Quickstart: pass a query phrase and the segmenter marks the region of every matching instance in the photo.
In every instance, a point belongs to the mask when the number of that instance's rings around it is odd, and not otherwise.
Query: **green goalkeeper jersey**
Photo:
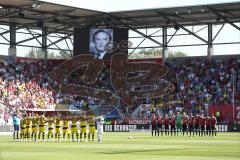
[[[178,124],[182,124],[182,116],[181,115],[177,115],[176,118],[177,125]]]

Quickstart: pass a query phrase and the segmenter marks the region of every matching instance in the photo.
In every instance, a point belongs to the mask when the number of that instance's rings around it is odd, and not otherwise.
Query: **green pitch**
[[[64,142],[60,143],[54,142],[40,142],[36,143],[32,142],[13,142],[10,136],[0,136],[0,160],[150,160],[154,159],[159,160],[171,159],[184,160],[236,160],[240,160],[240,133],[219,133],[217,137],[212,138],[202,137],[203,138],[196,137],[192,138],[188,137],[170,137],[152,138],[149,133],[104,133],[103,143],[96,143],[98,142],[78,143]],[[132,139],[128,139],[131,134]]]

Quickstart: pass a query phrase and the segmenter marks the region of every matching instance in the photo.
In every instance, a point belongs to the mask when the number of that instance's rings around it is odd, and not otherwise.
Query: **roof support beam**
[[[48,49],[47,44],[47,30],[48,29],[44,28],[42,30],[42,51],[44,54],[44,59],[47,60],[48,58],[47,47]]]
[[[133,54],[135,50],[139,48],[139,47],[146,39],[146,37],[144,37],[144,38],[132,51],[128,56],[128,57]],[[148,36],[153,37],[151,36],[157,33],[163,29],[160,29],[150,34],[150,35]],[[147,27],[146,29],[146,34],[147,32]],[[141,38],[142,38],[142,37],[141,36]]]
[[[175,34],[179,31],[178,30],[174,30],[176,31],[171,35],[171,37],[167,42],[167,44],[169,44],[173,37],[177,35]]]
[[[1,33],[0,34],[1,35],[2,35],[10,33],[10,29],[5,31]],[[17,30],[16,31],[23,28],[24,27],[19,27],[15,29]]]
[[[185,31],[194,36],[205,43],[207,43],[207,41],[203,38],[199,36],[193,32],[181,25],[179,25],[181,29],[185,30]]]
[[[163,43],[162,52],[162,57],[163,63],[165,63],[167,56],[168,52],[167,43],[168,45],[167,38],[167,27],[163,27],[163,28],[162,32],[163,30],[162,35],[163,35],[162,38]]]
[[[20,41],[16,43],[18,45],[25,42],[35,39],[36,39],[42,36],[41,34],[38,35],[33,37]]]
[[[229,23],[231,25],[235,28],[240,31],[240,27],[236,25],[232,22],[227,19],[226,17],[221,14],[216,10],[212,8],[209,7],[210,12],[211,11],[216,15],[225,20],[225,22]]]
[[[34,35],[27,27],[27,31],[32,35],[33,38],[34,36]],[[36,38],[35,40],[41,45],[43,44]]]
[[[16,57],[17,56],[16,43],[16,26],[17,25],[11,24],[9,28],[10,32],[10,44],[8,52],[8,55],[11,56]]]
[[[115,16],[109,15],[109,16],[123,25],[128,28],[141,35],[146,38],[159,45],[160,45],[162,48],[163,44],[154,39],[147,35],[143,33],[132,27],[131,27],[126,23],[122,22],[119,18]]]
[[[70,55],[66,52],[66,50],[61,49],[61,48],[48,38],[46,39],[52,43],[50,44],[52,44],[58,48],[60,50],[70,57],[72,56]]]
[[[199,39],[205,43],[207,43],[207,41],[203,38],[199,36],[193,32],[183,26],[184,25],[179,24],[170,18],[165,14],[161,12],[157,11],[158,14],[167,20],[175,24],[188,33],[194,36]]]
[[[214,41],[223,28],[225,24],[226,23],[222,24],[221,28],[220,28],[212,40],[213,41]]]
[[[144,38],[133,50],[129,55],[128,53],[128,57],[130,57],[134,52],[137,48],[139,48],[140,45],[144,42],[146,38]]]
[[[64,39],[67,46],[69,50],[71,50],[67,41],[67,38]],[[73,55],[72,51],[70,51],[70,54]]]
[[[207,54],[208,59],[212,59],[211,58],[213,55],[213,45],[212,44],[213,40],[212,25],[213,24],[208,24],[208,41],[207,45],[208,43]]]
[[[57,40],[53,42],[53,41],[48,45],[46,46],[49,47],[56,44],[57,43],[61,42],[62,41],[71,36],[73,35],[71,34],[68,35]]]
[[[0,36],[8,42],[10,43],[9,39],[8,39],[2,34],[0,34]]]

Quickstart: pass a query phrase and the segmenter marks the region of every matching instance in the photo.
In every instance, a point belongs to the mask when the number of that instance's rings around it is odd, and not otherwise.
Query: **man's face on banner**
[[[107,44],[110,42],[110,38],[108,34],[104,32],[99,32],[99,33],[95,35],[95,46],[97,51],[100,52],[104,52],[106,49]]]

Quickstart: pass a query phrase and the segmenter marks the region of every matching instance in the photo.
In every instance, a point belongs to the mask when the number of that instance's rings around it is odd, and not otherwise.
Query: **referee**
[[[14,114],[13,117],[13,124],[14,128],[13,137],[14,141],[16,139],[19,139],[19,132],[20,120],[17,115],[18,114]]]

